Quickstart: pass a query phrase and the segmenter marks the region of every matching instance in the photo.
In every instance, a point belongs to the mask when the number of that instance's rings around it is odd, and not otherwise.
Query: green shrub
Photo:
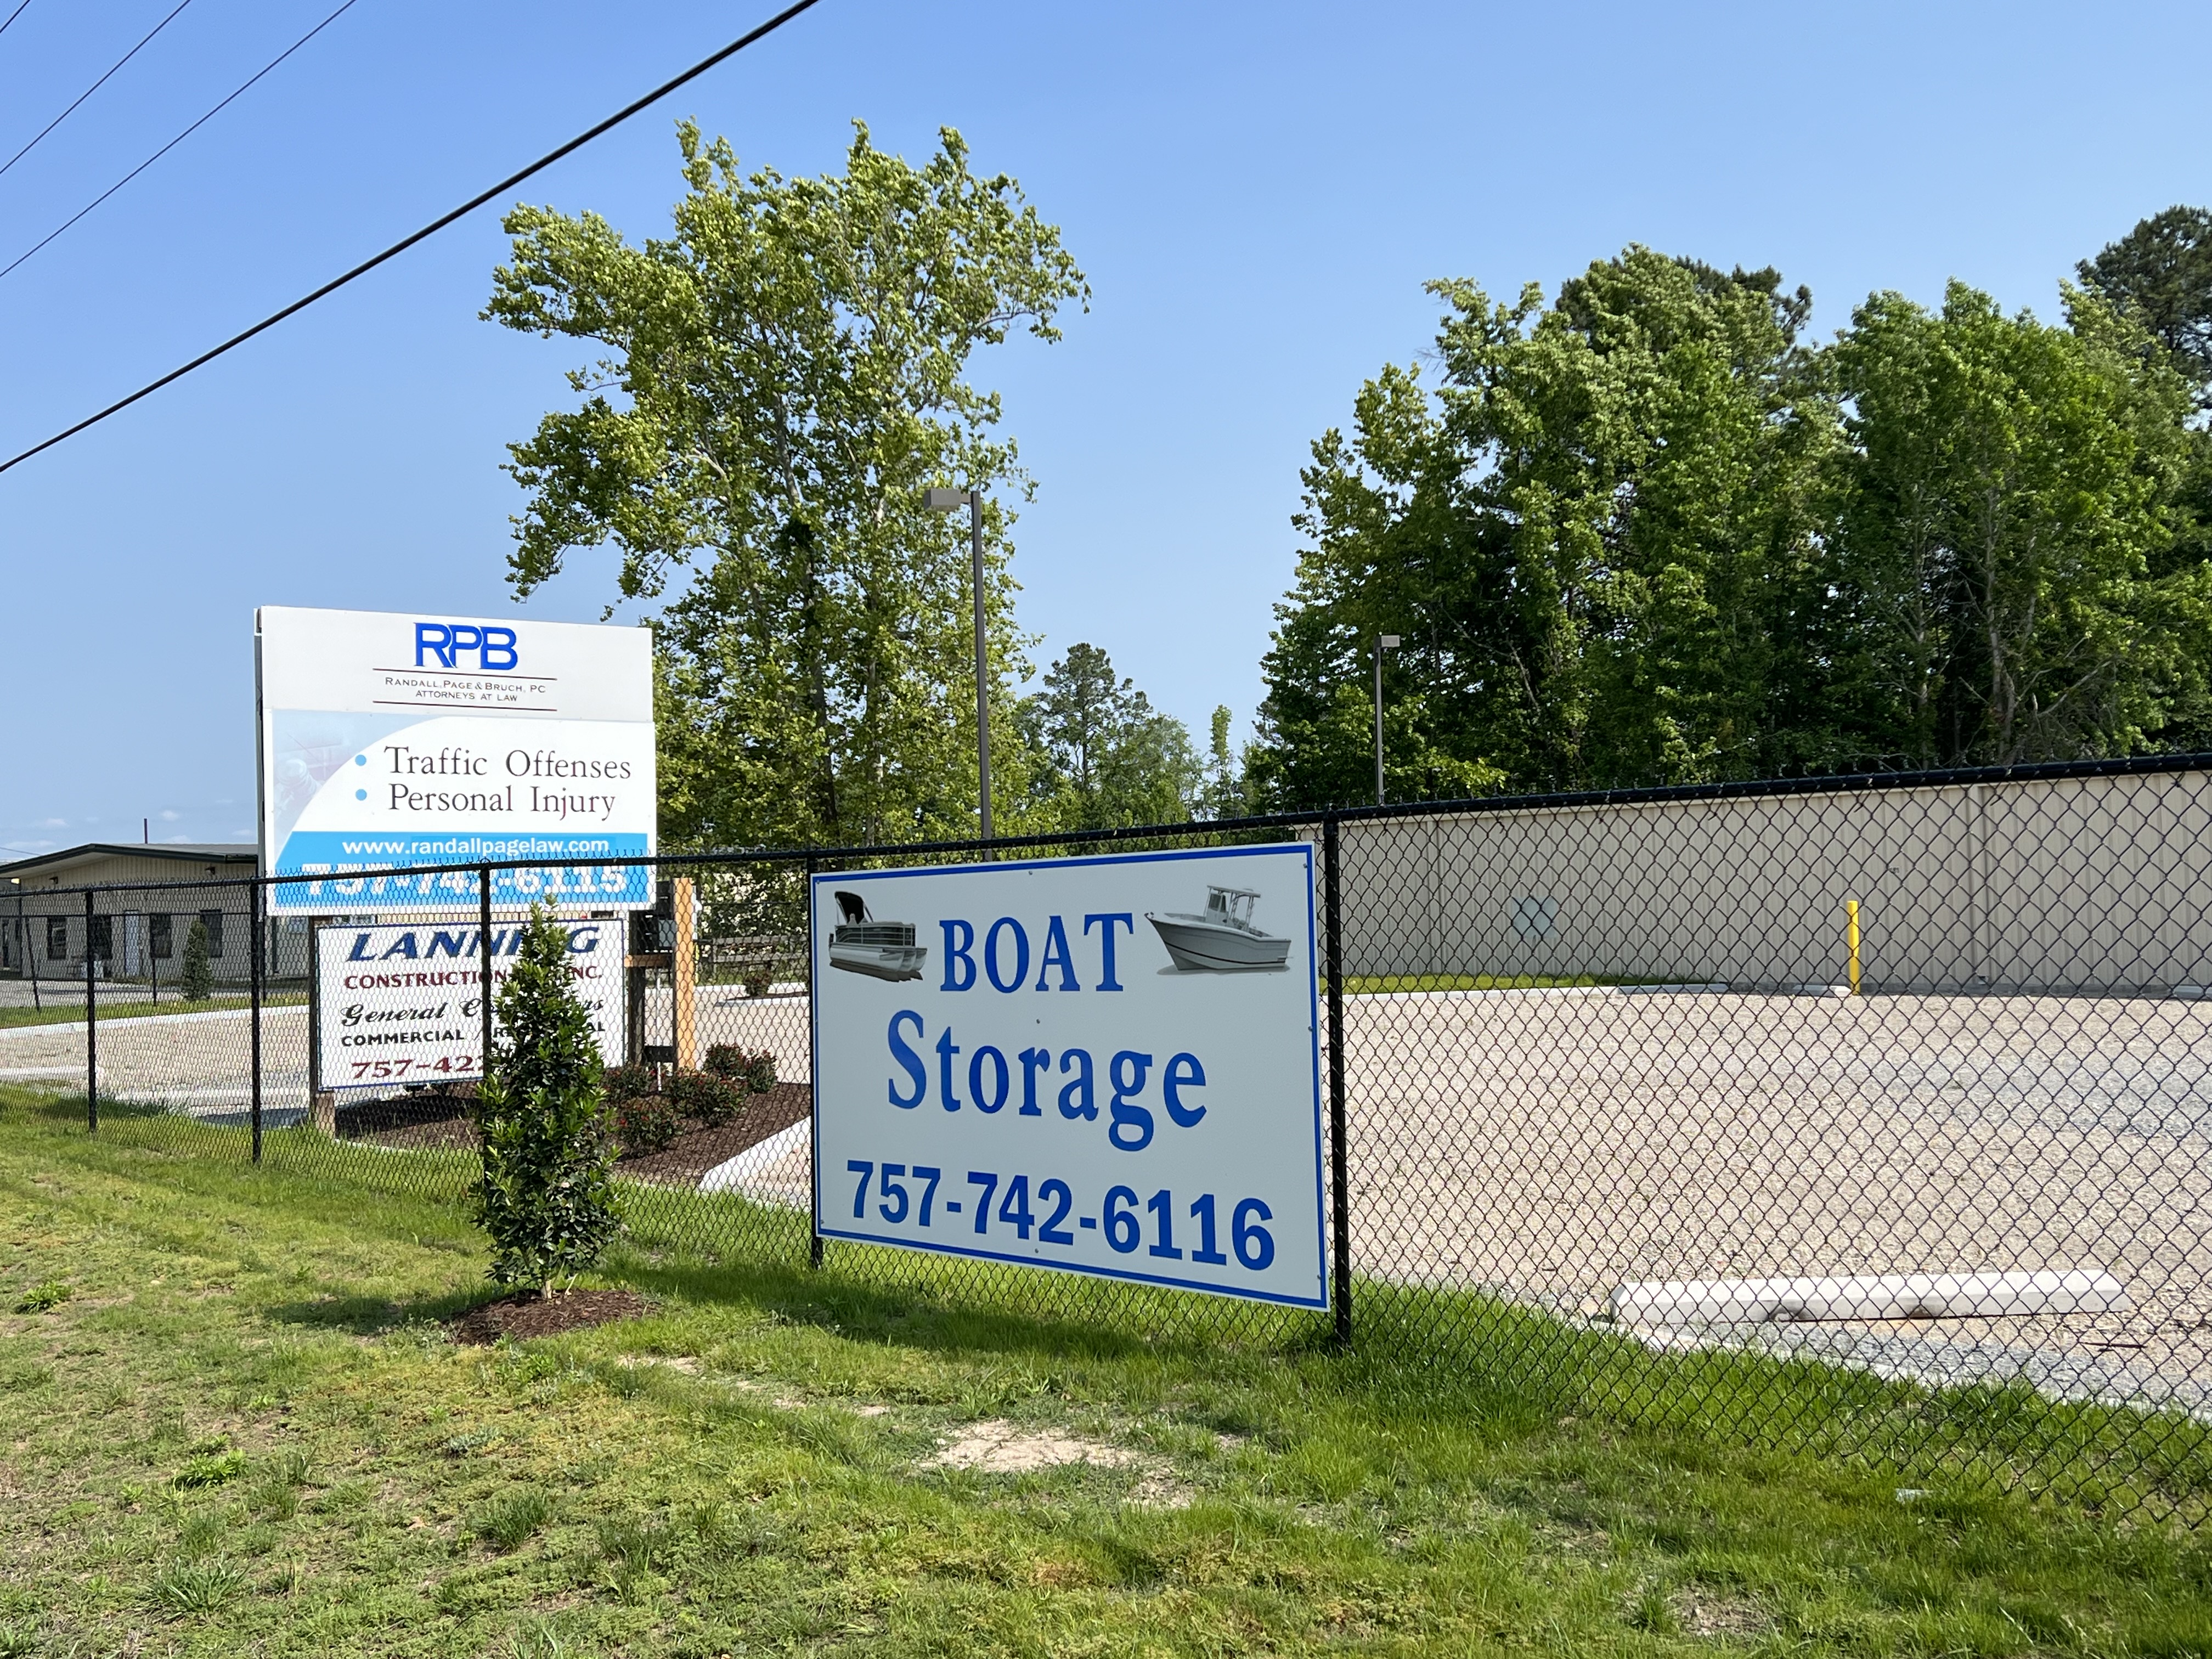
[[[242,1453],[232,1450],[216,1454],[206,1454],[188,1458],[173,1478],[173,1486],[181,1490],[212,1487],[226,1484],[245,1474],[247,1468],[247,1461]]]
[[[609,1102],[616,1103],[660,1092],[660,1079],[656,1067],[641,1063],[630,1063],[607,1068],[605,1076],[605,1096]]]
[[[471,1194],[473,1216],[491,1237],[493,1281],[506,1285],[537,1285],[550,1297],[557,1278],[574,1276],[596,1263],[620,1225],[603,1066],[587,1009],[574,990],[568,967],[568,932],[542,904],[521,932],[513,968],[496,994],[496,1030],[484,1079],[471,1105],[481,1144],[481,1172]]]
[[[714,1075],[738,1082],[754,1092],[765,1092],[776,1086],[775,1057],[767,1050],[750,1049],[733,1044],[717,1044],[710,1047],[705,1057],[704,1071]]]
[[[673,1097],[664,1094],[648,1094],[619,1101],[615,1107],[616,1133],[624,1155],[635,1156],[662,1151],[671,1146],[681,1129],[681,1113]]]
[[[180,989],[186,1001],[207,1000],[213,994],[214,979],[209,949],[210,942],[204,923],[195,918],[187,933],[180,974]]]
[[[670,1080],[669,1097],[680,1113],[709,1127],[720,1127],[733,1121],[744,1109],[748,1093],[741,1081],[708,1071],[677,1073]]]
[[[61,1281],[49,1279],[33,1287],[14,1305],[15,1313],[41,1313],[49,1311],[69,1299],[72,1293],[70,1287]]]
[[[219,1611],[244,1587],[246,1577],[241,1570],[227,1563],[182,1561],[171,1565],[156,1577],[150,1587],[150,1599],[161,1608],[182,1614],[204,1614]]]
[[[471,1518],[470,1528],[476,1535],[502,1553],[512,1552],[543,1527],[550,1517],[553,1507],[544,1493],[534,1488],[521,1488],[490,1500],[477,1510]]]

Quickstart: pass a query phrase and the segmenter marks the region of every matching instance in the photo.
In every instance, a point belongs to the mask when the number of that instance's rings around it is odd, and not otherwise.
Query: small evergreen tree
[[[507,1285],[538,1285],[549,1299],[558,1278],[573,1278],[596,1262],[621,1224],[611,1172],[616,1152],[605,1095],[605,1067],[585,1006],[575,994],[569,973],[568,931],[541,905],[523,929],[512,969],[495,996],[496,1036],[471,1112],[481,1139],[482,1173],[472,1196],[473,1216],[492,1238],[494,1281]]]
[[[191,925],[186,938],[180,975],[180,986],[183,996],[189,1003],[207,1000],[212,994],[214,983],[207,932],[204,921],[195,919]]]

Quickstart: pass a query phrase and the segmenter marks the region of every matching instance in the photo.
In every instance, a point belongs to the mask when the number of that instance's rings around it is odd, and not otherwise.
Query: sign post
[[[1326,1310],[1333,1296],[1322,1190],[1323,1162],[1312,848],[1301,844],[814,875],[811,880],[817,1235],[1064,1270]]]

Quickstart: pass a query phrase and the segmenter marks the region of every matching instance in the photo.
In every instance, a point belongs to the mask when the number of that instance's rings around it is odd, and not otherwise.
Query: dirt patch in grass
[[[644,1315],[650,1305],[643,1297],[627,1290],[575,1290],[556,1291],[550,1300],[536,1291],[520,1291],[479,1306],[447,1322],[455,1341],[487,1346],[504,1336],[524,1339],[556,1334]]]
[[[1679,1589],[1668,1598],[1668,1605],[1683,1632],[1698,1638],[1732,1637],[1753,1638],[1766,1634],[1772,1628],[1772,1620],[1759,1604],[1705,1585],[1690,1585]]]
[[[620,1159],[617,1169],[625,1176],[665,1185],[692,1188],[710,1170],[809,1115],[812,1106],[810,1085],[786,1083],[750,1098],[736,1122],[710,1128],[692,1121],[669,1147],[658,1152]],[[340,1139],[410,1149],[475,1150],[479,1142],[466,1114],[469,1095],[464,1089],[391,1097],[339,1109],[336,1122]]]
[[[959,1431],[951,1442],[924,1462],[924,1466],[975,1469],[988,1473],[1024,1473],[1079,1462],[1102,1467],[1125,1467],[1138,1461],[1127,1449],[1054,1430],[1026,1430],[1000,1419],[973,1423]]]

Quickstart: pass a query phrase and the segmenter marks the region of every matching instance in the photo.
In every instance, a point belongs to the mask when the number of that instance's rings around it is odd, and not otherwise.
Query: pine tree
[[[207,931],[204,921],[195,919],[188,930],[180,975],[180,985],[183,995],[189,1003],[206,1000],[212,995],[214,983]]]

